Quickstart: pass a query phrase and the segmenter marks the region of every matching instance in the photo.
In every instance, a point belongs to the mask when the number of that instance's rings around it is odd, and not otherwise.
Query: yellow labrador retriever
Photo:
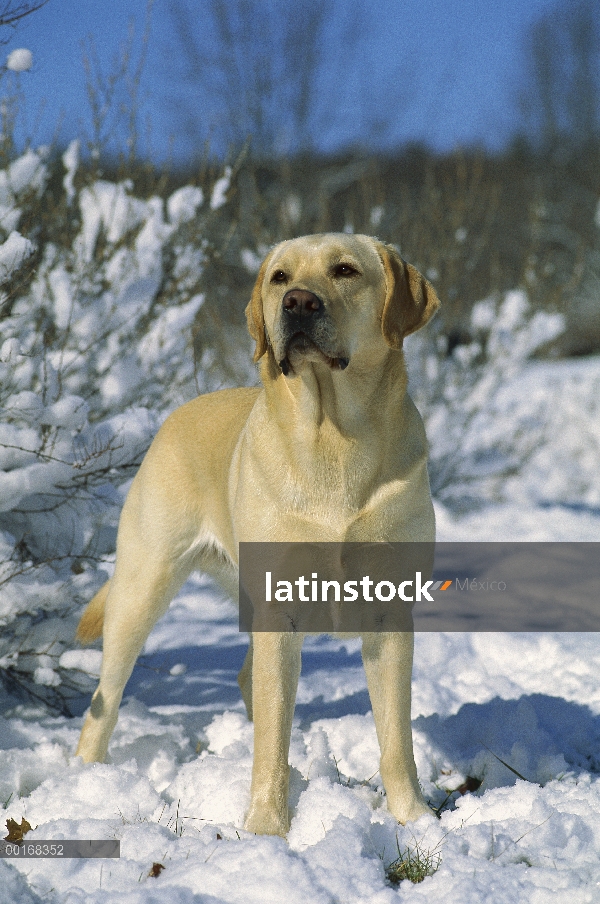
[[[214,577],[235,598],[237,594],[239,541],[433,541],[435,528],[427,474],[425,434],[420,416],[408,395],[402,339],[425,324],[440,305],[432,286],[391,247],[364,235],[318,234],[282,242],[271,251],[261,267],[246,313],[263,387],[227,389],[199,397],[176,410],[159,430],[131,487],[120,519],[115,572],[83,613],[77,637],[86,643],[103,634],[102,674],[76,750],[86,762],[104,760],[126,682],[149,633],[191,571],[197,568]],[[244,826],[251,832],[285,835],[288,830],[289,741],[301,660],[302,634],[255,632],[238,679],[246,708],[255,725],[251,802]],[[364,633],[362,654],[381,753],[380,769],[390,811],[402,824],[428,811],[417,780],[412,743],[410,708],[413,638],[411,633]]]

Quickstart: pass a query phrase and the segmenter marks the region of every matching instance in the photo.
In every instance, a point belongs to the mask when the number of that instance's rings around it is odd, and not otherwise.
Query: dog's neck
[[[353,363],[346,370],[332,369],[323,363],[307,362],[298,372],[285,376],[278,367],[272,354],[267,354],[261,363],[261,375],[268,403],[275,416],[285,418],[285,429],[294,433],[301,431],[304,443],[308,439],[306,432],[314,431],[316,437],[332,430],[343,437],[355,441],[365,434],[372,436],[373,429],[386,430],[389,423],[398,423],[398,416],[405,402],[408,379],[402,352],[389,350],[383,367],[359,368]],[[361,405],[357,407],[356,398],[361,398]],[[286,404],[281,404],[282,396]]]

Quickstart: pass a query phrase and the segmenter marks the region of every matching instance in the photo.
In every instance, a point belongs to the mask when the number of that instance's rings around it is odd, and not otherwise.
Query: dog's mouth
[[[312,360],[323,361],[331,370],[345,370],[349,363],[348,357],[330,355],[316,344],[306,333],[299,331],[292,335],[286,343],[284,356],[278,363],[283,375],[287,376],[294,371],[294,363],[298,364],[303,360]]]

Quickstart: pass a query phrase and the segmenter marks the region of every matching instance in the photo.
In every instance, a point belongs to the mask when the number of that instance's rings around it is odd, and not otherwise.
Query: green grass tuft
[[[385,868],[386,879],[393,885],[397,885],[404,880],[408,880],[415,884],[422,882],[425,878],[434,874],[440,866],[441,860],[441,855],[436,849],[430,850],[425,850],[417,843],[413,848],[408,847],[403,851],[397,850],[400,856]]]

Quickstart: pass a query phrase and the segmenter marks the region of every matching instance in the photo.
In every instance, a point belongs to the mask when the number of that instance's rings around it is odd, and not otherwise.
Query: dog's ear
[[[250,335],[256,343],[253,359],[257,363],[267,350],[267,341],[265,329],[262,295],[262,286],[270,255],[268,255],[263,262],[260,268],[254,287],[250,301],[245,310],[247,324]]]
[[[404,337],[424,326],[435,313],[440,305],[436,292],[429,282],[411,265],[403,261],[396,249],[388,244],[378,243],[378,250],[384,266],[386,282],[386,294],[382,317],[382,329],[385,340],[391,348],[400,349]]]

